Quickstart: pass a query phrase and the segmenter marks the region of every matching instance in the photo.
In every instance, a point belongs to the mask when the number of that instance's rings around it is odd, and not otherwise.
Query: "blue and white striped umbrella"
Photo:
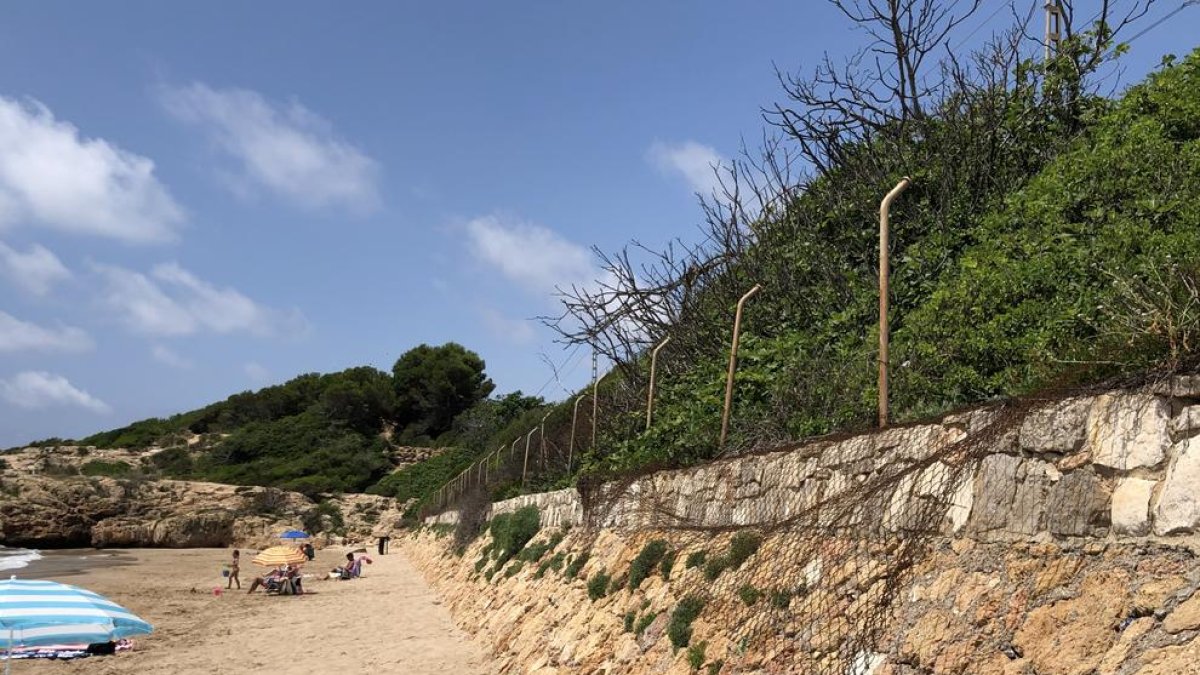
[[[0,582],[0,644],[9,647],[32,647],[56,644],[85,644],[102,643],[152,632],[151,625],[117,604],[95,593],[75,586],[42,580],[18,580],[14,578]]]

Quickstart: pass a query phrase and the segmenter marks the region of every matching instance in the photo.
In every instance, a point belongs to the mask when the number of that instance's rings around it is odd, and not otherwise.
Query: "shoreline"
[[[29,579],[77,577],[92,571],[109,567],[132,565],[137,564],[138,557],[126,549],[88,549],[36,549],[40,557],[19,568],[0,570],[0,574]]]

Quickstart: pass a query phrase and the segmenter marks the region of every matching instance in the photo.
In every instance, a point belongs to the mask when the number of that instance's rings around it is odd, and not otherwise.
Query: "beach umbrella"
[[[16,647],[33,647],[57,644],[86,644],[103,643],[136,635],[149,634],[152,630],[151,625],[117,604],[93,592],[75,586],[42,580],[19,580],[14,577],[0,583],[0,641],[7,637],[7,653]],[[11,669],[11,660],[6,659],[6,673]]]
[[[308,534],[302,531],[298,530],[288,530],[279,535],[281,539],[305,539],[310,538]]]
[[[274,546],[261,551],[258,555],[253,558],[252,562],[257,565],[269,567],[273,567],[285,565],[298,565],[307,561],[307,557],[295,548],[290,546]]]

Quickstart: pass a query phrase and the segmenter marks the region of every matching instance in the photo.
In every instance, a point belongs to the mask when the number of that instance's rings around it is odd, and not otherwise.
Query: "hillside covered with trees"
[[[378,493],[395,494],[399,485],[440,483],[469,463],[470,450],[485,436],[543,401],[517,392],[494,399],[488,397],[495,390],[480,356],[456,343],[435,347],[421,345],[400,356],[390,374],[371,367],[357,367],[330,374],[303,374],[277,386],[236,394],[220,402],[167,418],[151,418],[75,441],[49,439],[41,445],[81,445],[105,448],[164,448],[150,456],[148,470],[167,477],[276,487],[312,495],[333,492],[362,492],[373,486]],[[398,446],[458,446],[431,459],[429,466],[410,467],[393,478],[392,450]]]

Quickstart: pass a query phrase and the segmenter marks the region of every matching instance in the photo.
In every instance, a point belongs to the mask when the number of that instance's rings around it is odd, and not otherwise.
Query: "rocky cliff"
[[[397,527],[403,506],[388,498],[366,495],[348,495],[329,500],[325,516],[314,515],[317,504],[302,495],[268,488],[186,481],[34,474],[23,463],[13,462],[0,479],[0,545],[31,547],[210,547],[233,546],[258,547],[278,542],[275,537],[282,530],[320,523],[318,542],[362,541]],[[341,514],[342,524],[333,523],[332,511]]]

